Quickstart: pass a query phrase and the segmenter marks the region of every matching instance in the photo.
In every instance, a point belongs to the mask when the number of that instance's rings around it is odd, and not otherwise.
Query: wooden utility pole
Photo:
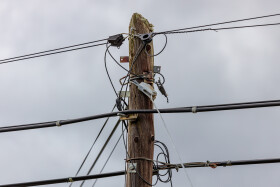
[[[145,158],[149,159],[153,159],[154,149],[154,140],[155,138],[154,131],[153,114],[139,114],[137,119],[135,122],[130,121],[128,127],[128,151],[129,157],[127,163],[131,168],[131,161],[136,167],[136,173],[127,172],[127,187],[151,187],[141,179],[139,175],[145,180],[151,184],[152,183],[153,165],[152,161],[145,160]],[[152,58],[145,53],[145,49],[151,56],[153,53],[153,45],[151,41],[146,47],[140,54],[137,59],[132,66],[132,63],[133,60],[139,48],[143,45],[141,40],[136,37],[131,37],[129,41],[129,64],[130,68],[132,67],[132,76],[133,78],[133,74],[137,75],[141,75],[145,74],[152,75],[154,63]],[[138,89],[133,83],[130,86],[129,109],[153,109],[153,104],[149,98],[140,91]],[[134,13],[131,19],[129,27],[129,32],[133,34],[140,34],[149,33],[153,31],[153,26],[141,15],[137,13]],[[145,80],[139,78],[135,80],[139,83]],[[152,81],[149,85],[153,85]]]

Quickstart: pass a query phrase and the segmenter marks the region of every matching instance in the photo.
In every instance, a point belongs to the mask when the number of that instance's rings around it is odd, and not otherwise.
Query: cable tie
[[[70,182],[74,182],[75,181],[71,178],[68,178],[69,183]]]
[[[61,120],[57,120],[59,121],[56,121],[56,126],[60,127],[61,125],[60,121],[61,123]]]
[[[197,113],[197,106],[193,106],[192,109],[192,113]]]
[[[179,170],[179,166],[177,165],[176,164],[175,168],[178,173]],[[183,166],[182,165],[182,167],[183,167]]]
[[[232,161],[228,160],[226,166],[232,166],[231,162]]]

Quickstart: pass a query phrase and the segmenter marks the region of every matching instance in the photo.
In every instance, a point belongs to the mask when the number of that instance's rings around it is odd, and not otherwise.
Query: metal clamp
[[[138,118],[138,114],[133,114],[125,115],[121,113],[116,114],[119,116],[120,116],[120,120],[122,121],[127,120],[132,121],[136,121]]]
[[[61,122],[59,119],[57,122],[56,120],[56,126],[60,127],[61,125],[60,121]]]
[[[137,163],[128,163],[128,173],[136,173],[136,171]]]
[[[194,106],[192,108],[192,113],[197,113],[197,108],[198,107]]]
[[[154,98],[157,96],[157,92],[154,90],[152,86],[144,82],[141,82],[140,84],[135,80],[130,81],[137,86],[140,91],[144,93],[144,94],[150,98],[156,99]]]
[[[152,41],[154,34],[155,33],[148,33],[144,34],[140,34],[136,36],[138,37],[146,44],[150,43]]]

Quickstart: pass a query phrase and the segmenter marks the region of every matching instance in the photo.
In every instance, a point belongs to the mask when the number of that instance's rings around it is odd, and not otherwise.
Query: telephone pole
[[[127,177],[127,181],[126,187],[151,187],[145,182],[152,183],[153,166],[153,162],[144,159],[153,159],[154,149],[154,141],[155,137],[154,130],[153,114],[138,114],[138,117],[136,121],[129,121],[128,130],[128,153],[129,155],[127,163],[128,168]],[[148,43],[136,59],[133,64],[133,60],[139,51],[140,47],[144,45],[142,40],[137,37],[130,37],[129,44],[129,64],[132,73],[131,76],[136,75],[145,75],[146,79],[138,78],[135,80],[139,83],[144,81],[152,86],[153,86],[153,81],[149,81],[149,78],[153,79],[153,65],[154,67],[153,57],[146,54],[145,50],[151,55],[153,55],[153,46],[152,42]],[[129,109],[153,109],[153,104],[149,98],[140,91],[134,84],[130,84]],[[137,13],[134,13],[131,19],[129,27],[129,32],[133,34],[140,34],[149,33],[153,31],[153,26],[141,15]],[[135,166],[136,172],[130,171],[130,167],[134,169]]]

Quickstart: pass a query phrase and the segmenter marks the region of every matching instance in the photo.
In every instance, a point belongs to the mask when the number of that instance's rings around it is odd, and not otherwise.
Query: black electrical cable
[[[47,180],[36,181],[30,182],[18,183],[12,184],[8,184],[0,185],[0,187],[22,187],[33,186],[37,186],[53,184],[66,183],[71,182],[75,182],[79,181],[95,179],[111,177],[123,175],[125,174],[125,171],[116,171],[118,172],[114,172],[99,174],[92,175],[73,177],[62,178]]]
[[[114,86],[109,73],[108,70],[107,66],[107,62],[106,58],[107,52],[110,46],[109,45],[108,47],[106,43],[106,49],[104,56],[104,63],[106,72],[109,79],[111,85],[116,95],[117,96],[118,96],[117,92]]]
[[[164,74],[162,74],[158,72],[159,73],[155,73],[155,75],[158,74],[162,77],[163,81],[161,84],[163,85],[165,82],[165,77],[162,75]]]
[[[49,52],[53,52],[54,51],[66,49],[80,46],[85,45],[91,44],[94,43],[104,41],[109,39],[107,38],[105,39],[97,40],[89,42],[78,44],[73,45],[59,48],[48,50],[43,51],[29,54],[25,55],[18,56],[10,58],[8,58],[0,60],[0,62],[4,61],[11,60],[24,57],[36,55]]]
[[[269,26],[273,26],[280,25],[280,23],[272,23],[268,24],[264,24],[254,25],[238,26],[232,27],[216,28],[209,28],[203,29],[191,30],[183,31],[179,31],[164,33],[165,34],[178,34],[187,33],[196,32],[207,31],[211,31],[228,30],[234,29],[249,28],[262,27]]]
[[[80,166],[75,175],[76,176],[78,175],[80,171],[88,157],[99,137],[103,131],[103,129],[104,129],[106,125],[109,120],[109,116],[105,121],[98,134],[90,148],[82,162]],[[113,112],[114,108],[115,110],[116,105],[114,105],[113,109],[110,111]],[[72,183],[68,186],[71,187],[73,183]]]
[[[280,14],[270,14],[272,15],[268,15],[255,17],[248,18],[235,20],[223,22],[216,23],[203,25],[199,26],[190,27],[178,29],[166,31],[154,33],[157,34],[161,34],[169,32],[173,32],[178,31],[186,30],[199,28],[206,27],[219,25],[232,23],[246,21],[252,20],[265,18],[277,16],[280,16]]]
[[[165,161],[164,162],[168,164],[170,164],[170,157],[169,152],[167,147],[163,142],[156,140],[154,143],[155,146],[159,148],[162,151],[157,154],[156,159],[154,164],[155,166],[154,168],[156,171],[159,166],[159,158],[162,154],[163,156]],[[158,181],[160,181],[164,183],[168,183],[170,182],[171,187],[173,186],[172,179],[172,170],[168,168],[164,174],[160,174],[160,172],[158,172],[157,177],[155,184],[157,184]],[[161,178],[164,177],[167,176],[166,180]]]
[[[122,132],[120,136],[114,146],[112,150],[106,160],[102,168],[101,169],[99,174],[101,174],[106,166],[108,162],[116,148],[123,135],[124,131],[123,129]],[[98,179],[96,179],[93,184],[92,187],[94,187]]]
[[[0,133],[7,132],[17,131],[51,127],[67,125],[69,124],[83,122],[102,118],[119,116],[120,114],[125,115],[139,113],[157,113],[159,112],[155,109],[136,109],[132,110],[126,110],[119,112],[114,112],[101,114],[85,117],[73,119],[65,120],[54,121],[41,123],[29,124],[13,126],[9,127],[10,126],[2,127],[0,129]],[[268,101],[249,102],[241,103],[236,103],[216,105],[197,106],[189,107],[181,107],[173,108],[159,109],[160,113],[193,113],[206,112],[217,111],[232,110],[245,109],[256,108],[271,107],[280,106],[280,100],[272,100]]]
[[[36,186],[63,183],[74,182],[78,181],[95,179],[111,177],[116,176],[124,175],[127,173],[124,171],[116,171],[118,172],[113,172],[100,174],[83,176],[73,177],[62,178],[47,180],[20,183],[0,185],[0,187],[17,187]],[[184,166],[188,168],[205,167],[210,167],[214,168],[215,166],[219,167],[220,166],[224,167],[233,166],[252,165],[261,164],[265,164],[280,163],[280,158],[274,158],[270,159],[266,159],[244,160],[233,161],[211,162],[196,162],[184,163]],[[175,169],[182,168],[182,164],[171,164],[169,165],[163,165],[158,167],[157,169],[161,170],[170,169]],[[154,174],[156,174],[155,171]]]
[[[126,163],[127,157],[127,153],[128,153],[127,149],[127,145],[125,139],[124,134],[123,132],[122,137],[123,141],[126,155],[125,166],[125,187],[128,186],[126,184],[127,180],[127,176],[126,178],[127,172],[127,167],[126,169],[127,165]],[[125,132],[124,130],[126,130],[126,138],[127,140],[128,129],[126,124],[125,121],[123,121],[122,126],[122,131]],[[126,128],[127,129],[124,129],[124,125]]]
[[[106,147],[111,139],[117,128],[121,121],[119,120],[118,120],[114,127],[109,136],[102,147],[95,160],[91,166],[87,173],[88,176],[96,164],[103,152]],[[80,187],[82,187],[84,185],[85,181],[83,181],[80,185]]]
[[[109,47],[108,50],[107,50],[110,56],[116,64],[124,70],[128,72],[130,70],[128,70],[124,67],[114,58],[109,49]],[[105,46],[108,47],[107,45]]]
[[[147,50],[145,47],[145,52],[148,56],[153,57],[157,56],[163,52],[167,45],[168,41],[167,35],[163,33],[163,34],[165,37],[165,43],[162,49],[157,53],[153,55],[150,55]]]
[[[82,49],[95,47],[98,46],[104,45],[107,43],[100,43],[102,44],[98,44],[86,46],[72,49],[65,50],[54,52],[38,55],[25,57],[23,58],[18,58],[10,60],[5,61],[1,61],[0,64],[2,64],[18,61],[29,59],[40,57],[56,54],[67,52],[78,50]]]
[[[132,69],[135,63],[138,58],[138,57],[144,49],[146,46],[146,44],[142,43],[141,42],[141,46],[138,47],[140,48],[138,48],[134,57],[131,63],[131,66],[124,80],[120,90],[121,91],[122,91],[124,85],[128,77],[128,83],[130,80],[130,74],[135,74],[133,73],[132,73]],[[121,97],[121,92],[120,92],[118,96],[117,96],[119,100]],[[126,89],[124,99],[126,96],[127,86]],[[123,104],[126,104],[125,101],[121,100],[125,103]]]
[[[273,158],[271,159],[260,159],[248,160],[244,160],[230,161],[232,160],[224,161],[212,162],[208,161],[204,162],[195,162],[183,163],[186,168],[206,167],[216,168],[217,167],[222,167],[235,166],[252,165],[263,164],[267,164],[280,163],[280,158]],[[180,164],[171,164],[169,165],[162,165],[157,168],[160,170],[171,169],[175,169],[182,168],[182,165]]]

